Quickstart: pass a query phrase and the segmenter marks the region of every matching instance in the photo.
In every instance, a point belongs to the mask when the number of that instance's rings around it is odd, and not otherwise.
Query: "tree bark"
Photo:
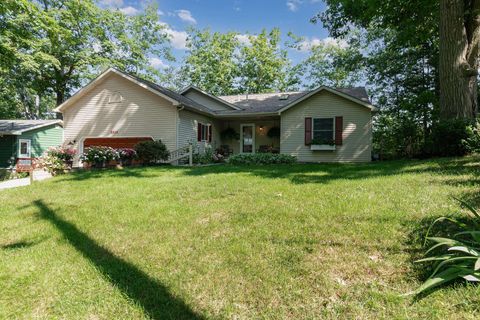
[[[439,65],[440,87],[440,114],[443,119],[472,119],[476,117],[478,108],[477,103],[477,79],[479,62],[478,54],[480,35],[480,0],[440,0],[440,22],[439,26],[440,44]]]

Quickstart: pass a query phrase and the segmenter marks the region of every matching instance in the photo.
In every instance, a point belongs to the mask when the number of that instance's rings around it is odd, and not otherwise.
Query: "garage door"
[[[103,138],[97,137],[99,138],[86,138],[83,143],[84,149],[89,147],[96,146],[105,146],[115,148],[133,148],[137,143],[142,141],[153,140],[151,137],[133,137],[111,138]]]

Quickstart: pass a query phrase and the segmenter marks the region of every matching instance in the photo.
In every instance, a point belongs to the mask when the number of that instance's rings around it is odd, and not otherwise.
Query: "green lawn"
[[[363,319],[436,319],[455,318],[478,319],[480,312],[480,287],[461,282],[418,300],[399,296],[419,286],[427,271],[411,262],[422,254],[421,243],[427,225],[438,216],[460,212],[453,195],[480,205],[480,157],[470,157],[456,160],[400,161],[359,165],[301,165],[248,167],[216,166],[196,168],[165,167],[76,173],[37,183],[30,187],[0,191],[0,318],[81,319],[197,318],[272,319],[354,318]]]

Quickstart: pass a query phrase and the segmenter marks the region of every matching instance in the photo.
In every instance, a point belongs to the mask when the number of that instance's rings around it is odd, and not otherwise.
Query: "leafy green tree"
[[[275,28],[268,32],[264,29],[259,35],[248,35],[249,42],[242,45],[239,56],[239,92],[246,93],[260,93],[289,90],[295,88],[299,81],[298,77],[293,70],[287,54],[287,50],[281,48],[281,36],[279,28]]]
[[[304,38],[295,36],[291,33],[289,34],[294,42],[288,46],[301,51],[306,51],[309,56],[299,64],[299,71],[303,75],[306,82],[305,86],[311,89],[321,86],[340,87],[352,87],[358,84],[364,77],[364,58],[360,52],[360,48],[357,41],[352,41],[348,42],[344,40],[336,41],[323,41],[316,44],[309,44]]]
[[[439,88],[438,65],[439,54],[438,19],[438,2],[434,0],[420,0],[410,1],[408,7],[403,1],[397,0],[380,1],[374,0],[327,0],[328,8],[325,12],[319,14],[312,20],[317,21],[321,20],[333,36],[341,39],[348,37],[353,28],[362,31],[359,40],[360,50],[363,54],[363,66],[365,67],[366,81],[371,89],[370,93],[381,110],[377,115],[376,123],[383,123],[382,135],[394,135],[389,138],[402,137],[394,144],[401,147],[385,151],[402,156],[412,156],[424,152],[432,127],[438,119],[439,101]],[[385,129],[387,124],[396,124],[389,129]]]
[[[187,80],[192,84],[212,94],[218,95],[222,95],[235,93],[235,82],[238,72],[238,66],[236,52],[239,46],[236,33],[232,32],[224,33],[215,32],[213,33],[209,30],[200,30],[190,29],[187,45],[189,51],[182,67],[182,73]]]
[[[37,106],[38,96],[43,106],[54,95],[56,105],[63,102],[76,89],[83,85],[100,71],[108,66],[114,66],[132,73],[144,74],[150,77],[158,77],[159,71],[149,65],[149,56],[158,56],[171,59],[165,26],[160,23],[156,7],[152,5],[146,8],[143,13],[129,17],[118,10],[101,9],[93,0],[76,1],[72,0],[44,0],[40,1],[6,0],[0,3],[0,77],[14,92],[17,99],[24,106],[19,108],[26,117],[35,117],[40,114],[32,115],[31,106]]]

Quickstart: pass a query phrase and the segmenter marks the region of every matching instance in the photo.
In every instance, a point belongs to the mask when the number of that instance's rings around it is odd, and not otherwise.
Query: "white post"
[[[192,166],[193,164],[193,148],[191,142],[188,147],[189,149],[189,166]]]

